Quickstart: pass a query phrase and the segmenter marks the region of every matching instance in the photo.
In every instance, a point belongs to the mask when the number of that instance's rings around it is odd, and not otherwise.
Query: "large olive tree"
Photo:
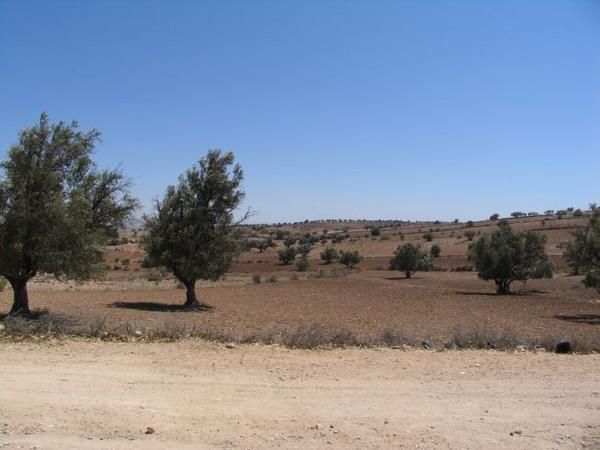
[[[122,226],[136,207],[138,202],[129,194],[129,183],[118,170],[98,170],[92,159],[92,153],[100,137],[100,131],[81,132],[76,122],[69,124],[62,122],[52,124],[46,114],[42,114],[37,124],[21,131],[17,143],[9,149],[7,157],[0,165],[0,275],[4,276],[12,286],[14,297],[11,314],[30,314],[27,282],[39,272],[85,280],[102,270],[102,248],[110,231]]]
[[[510,294],[510,284],[516,280],[525,281],[531,278],[551,277],[553,269],[552,265],[545,251],[546,237],[533,231],[521,232],[514,232],[506,221],[501,221],[493,233],[484,235],[471,245],[469,249],[469,258],[479,272],[479,277],[485,280],[494,280],[497,287],[497,294]]]
[[[239,249],[238,222],[234,222],[234,213],[245,196],[245,192],[240,188],[243,177],[242,169],[235,161],[233,152],[222,153],[218,150],[211,150],[197,164],[180,177],[178,185],[168,187],[163,199],[156,202],[154,213],[145,217],[145,225],[148,232],[144,239],[143,244],[147,254],[146,262],[148,266],[155,267],[161,266],[171,271],[186,288],[186,300],[184,306],[192,309],[201,306],[194,291],[197,279],[217,280],[228,270]]]

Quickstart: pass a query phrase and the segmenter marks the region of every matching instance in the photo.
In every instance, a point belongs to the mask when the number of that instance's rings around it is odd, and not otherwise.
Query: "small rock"
[[[3,324],[0,324],[0,331],[4,331],[6,328],[7,327]]]
[[[142,336],[142,332],[140,330],[136,330],[134,334],[136,335],[134,336]]]
[[[152,427],[147,427],[144,433],[147,434],[153,434],[155,433],[155,429]]]
[[[224,346],[228,349],[232,349],[236,348],[236,345],[232,343],[228,343]]]

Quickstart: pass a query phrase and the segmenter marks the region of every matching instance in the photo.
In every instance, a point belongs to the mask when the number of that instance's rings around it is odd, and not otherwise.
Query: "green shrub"
[[[524,232],[513,232],[510,225],[501,222],[492,234],[483,236],[470,246],[468,256],[479,272],[479,277],[485,280],[494,280],[497,287],[497,294],[510,294],[510,286],[513,281],[518,280],[524,282],[530,278],[538,278],[552,275],[552,267],[545,251],[546,236],[532,231]]]
[[[162,275],[157,271],[150,271],[147,275],[147,280],[151,282],[153,282],[157,284],[162,280]]]
[[[278,252],[278,256],[279,260],[283,265],[287,265],[294,261],[296,256],[296,249],[293,247],[287,247],[283,249],[282,249]]]
[[[471,230],[468,230],[464,232],[464,236],[466,237],[468,241],[472,241],[474,237],[476,234],[475,232]]]
[[[305,258],[301,258],[296,262],[296,266],[297,270],[301,272],[305,272],[309,267],[309,261]]]
[[[308,256],[312,249],[312,245],[308,242],[307,242],[298,246],[297,253],[300,255],[304,258]]]
[[[379,228],[375,227],[370,230],[370,232],[371,236],[376,237],[381,235],[381,232]]]
[[[329,247],[325,249],[320,253],[320,257],[326,264],[330,264],[333,261],[338,259],[339,257],[338,251],[334,248],[333,247]]]
[[[288,238],[284,240],[284,245],[285,247],[289,247],[293,246],[296,242],[296,239],[292,238]]]
[[[423,239],[427,241],[427,242],[431,242],[432,241],[434,237],[433,233],[429,232],[427,232],[423,234]]]
[[[421,250],[420,245],[415,245],[408,243],[398,247],[395,251],[393,256],[390,261],[390,270],[395,270],[404,271],[406,278],[410,278],[418,270],[426,271],[432,268],[431,256]]]
[[[432,257],[436,258],[440,256],[441,252],[441,248],[439,245],[435,244],[431,247],[430,252],[432,256]]]
[[[352,268],[358,264],[363,259],[359,252],[356,250],[354,251],[344,251],[340,252],[339,262],[349,268]]]
[[[261,275],[257,273],[255,273],[254,275],[253,273],[252,279],[253,283],[257,284],[261,284],[262,280]]]

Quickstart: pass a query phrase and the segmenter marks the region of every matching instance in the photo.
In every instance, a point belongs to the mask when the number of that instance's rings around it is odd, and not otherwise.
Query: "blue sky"
[[[247,205],[256,211],[255,222],[287,221],[322,218],[477,219],[491,214],[585,206],[600,197],[600,2],[594,0],[414,1],[68,1],[0,0],[0,147],[7,150],[20,129],[35,122],[43,110],[55,120],[78,120],[83,128],[99,128],[104,136],[95,156],[102,166],[118,166],[135,181],[134,191],[146,206],[209,149],[217,147],[234,151],[246,174]]]

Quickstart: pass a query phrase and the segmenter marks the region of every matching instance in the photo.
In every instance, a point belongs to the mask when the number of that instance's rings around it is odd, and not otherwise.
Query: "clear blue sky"
[[[99,128],[105,136],[96,156],[102,166],[121,166],[135,183],[135,192],[147,207],[178,175],[214,146],[234,151],[246,173],[247,205],[256,211],[255,222],[285,221],[322,218],[477,219],[495,212],[586,206],[589,201],[600,201],[600,0],[410,1],[59,1],[0,0],[0,147],[7,150],[21,128],[35,122],[43,110],[56,120],[78,120],[83,128]]]

